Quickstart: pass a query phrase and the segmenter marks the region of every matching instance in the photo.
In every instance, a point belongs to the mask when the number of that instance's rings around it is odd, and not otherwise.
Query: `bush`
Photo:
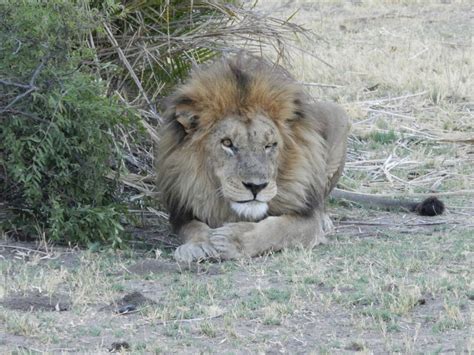
[[[0,199],[6,202],[3,208],[10,212],[6,228],[19,230],[27,233],[45,231],[50,240],[83,244],[100,241],[120,245],[123,237],[123,229],[119,221],[126,209],[117,197],[117,183],[107,177],[110,173],[112,164],[118,172],[122,164],[119,145],[113,140],[113,130],[118,124],[129,125],[133,122],[131,112],[125,110],[114,98],[106,97],[104,84],[95,78],[83,64],[94,59],[94,53],[83,44],[86,36],[97,27],[91,11],[68,2],[12,3],[0,6]]]

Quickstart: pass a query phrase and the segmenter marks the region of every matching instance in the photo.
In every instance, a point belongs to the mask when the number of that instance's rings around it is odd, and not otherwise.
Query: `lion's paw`
[[[220,258],[225,260],[234,259],[240,258],[242,255],[239,251],[233,237],[232,236],[234,232],[232,228],[228,226],[223,226],[225,227],[217,228],[212,230],[210,236],[210,241],[212,245],[218,253]]]
[[[213,246],[209,243],[194,243],[190,242],[182,245],[177,248],[174,253],[174,257],[177,262],[182,263],[189,263],[202,261],[207,259],[218,258],[219,254]]]

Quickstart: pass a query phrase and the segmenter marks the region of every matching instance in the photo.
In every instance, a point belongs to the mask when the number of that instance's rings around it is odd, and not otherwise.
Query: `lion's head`
[[[225,222],[244,220],[256,221],[270,214],[276,215],[293,211],[300,212],[314,204],[322,189],[321,180],[308,166],[323,166],[324,146],[322,137],[310,137],[306,128],[307,98],[291,77],[279,67],[270,65],[262,60],[246,56],[237,56],[194,71],[189,81],[178,89],[171,98],[166,114],[167,123],[162,132],[157,159],[158,182],[171,216],[172,224],[179,225],[180,221],[190,217],[202,220],[211,226],[218,226]],[[320,154],[308,154],[301,149],[320,149]]]
[[[268,204],[277,193],[277,186],[276,182],[279,158],[279,144],[281,145],[282,139],[275,124],[262,113],[253,113],[251,117],[243,116],[233,113],[216,123],[209,134],[204,146],[208,158],[214,174],[218,180],[223,198],[228,201],[232,209],[243,217],[251,219],[260,219],[267,213]]]

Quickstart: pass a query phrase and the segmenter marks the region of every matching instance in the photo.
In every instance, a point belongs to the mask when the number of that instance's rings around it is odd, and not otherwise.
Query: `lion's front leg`
[[[255,256],[268,251],[275,251],[290,247],[301,246],[311,248],[318,244],[326,242],[325,233],[323,230],[323,213],[316,211],[312,217],[294,216],[289,216],[269,217],[257,223],[244,222],[232,223],[224,225],[223,227],[211,230],[210,242],[219,254],[220,258],[225,259],[232,259],[239,258],[243,256]]]
[[[181,263],[190,263],[194,261],[199,261],[211,258],[218,258],[219,254],[210,242],[209,237],[211,228],[206,224],[197,220],[192,220],[182,226],[179,230],[178,234],[184,243],[176,249],[174,254],[175,260]]]

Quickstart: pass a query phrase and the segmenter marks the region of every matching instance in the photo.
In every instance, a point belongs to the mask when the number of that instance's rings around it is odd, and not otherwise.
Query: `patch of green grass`
[[[125,330],[118,328],[120,329],[115,329],[113,332],[114,337],[121,339],[122,338],[127,334]]]
[[[259,309],[262,308],[265,303],[265,301],[264,296],[259,292],[254,290],[248,294],[244,299],[240,301],[240,304],[242,311],[254,311]]]
[[[364,290],[359,290],[354,292],[341,292],[335,293],[335,300],[345,304],[359,305],[360,306],[372,305],[378,301],[374,297],[374,295]]]
[[[353,351],[358,352],[366,350],[366,348],[363,341],[359,340],[355,341],[353,341],[348,344],[345,348],[345,350]]]
[[[432,329],[434,333],[442,333],[450,330],[463,328],[465,326],[465,322],[461,320],[457,319],[443,318],[439,320],[433,325]]]
[[[274,288],[270,288],[268,289],[263,291],[263,293],[268,300],[273,301],[280,303],[285,303],[289,301],[290,297],[290,292],[287,290],[280,289]]]
[[[460,302],[446,301],[444,305],[443,309],[438,318],[436,322],[433,326],[433,332],[438,333],[442,333],[449,330],[456,329],[460,329],[467,325],[461,310],[462,305]]]
[[[5,326],[5,329],[10,333],[15,335],[31,337],[40,334],[41,323],[34,314],[3,310],[0,307],[0,319]]]
[[[204,335],[211,338],[215,338],[217,336],[217,332],[214,326],[211,322],[205,321],[200,323],[200,332]]]
[[[268,314],[269,315],[265,315],[263,319],[263,324],[266,325],[274,325],[276,326],[281,325],[282,321],[280,317],[278,315]]]
[[[386,132],[380,131],[375,131],[370,133],[368,137],[368,139],[374,142],[379,144],[384,145],[390,144],[394,142],[398,139],[398,137],[394,130],[390,130]]]
[[[312,276],[305,276],[303,279],[303,283],[307,285],[313,285],[320,284],[321,282],[319,278],[315,276],[311,275]]]
[[[368,307],[361,310],[360,313],[361,314],[365,316],[368,316],[372,318],[376,321],[390,322],[394,322],[397,318],[395,314],[386,309],[382,309],[374,307]]]
[[[178,339],[182,339],[189,335],[191,332],[189,325],[185,324],[181,324],[178,322],[169,322],[171,323],[166,323],[163,328],[163,332],[165,336],[172,338]]]
[[[112,285],[112,290],[118,292],[123,292],[125,290],[125,286],[122,284],[116,283]]]
[[[147,345],[146,342],[139,342],[134,344],[133,349],[135,351],[143,352],[147,349]],[[156,355],[156,352],[155,353]]]
[[[102,333],[102,328],[99,326],[89,326],[86,333],[91,336],[97,337],[101,335]]]

